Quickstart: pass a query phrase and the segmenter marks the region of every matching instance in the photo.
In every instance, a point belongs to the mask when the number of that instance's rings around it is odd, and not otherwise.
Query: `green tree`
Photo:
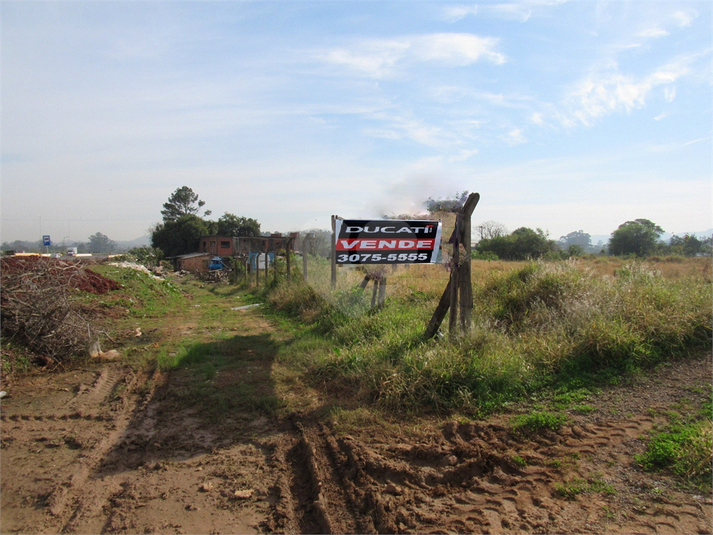
[[[687,234],[681,237],[674,235],[670,238],[669,245],[671,253],[687,256],[696,256],[704,251],[705,242],[700,240],[695,236]]]
[[[216,234],[220,236],[260,236],[260,225],[257,220],[250,218],[240,217],[230,213],[226,212],[218,219],[217,224]]]
[[[628,221],[619,226],[612,234],[609,243],[609,253],[616,256],[633,254],[640,257],[643,257],[653,253],[656,249],[659,236],[665,231],[659,226],[647,219],[637,219],[633,221]]]
[[[532,230],[526,227],[520,227],[511,234],[504,236],[497,236],[493,238],[480,240],[475,249],[479,254],[494,253],[499,259],[510,260],[522,260],[540,258],[551,252],[556,251],[556,243],[548,238],[547,234],[541,229]]]
[[[171,222],[176,221],[182,217],[188,215],[197,215],[205,204],[191,188],[184,186],[175,190],[170,196],[167,202],[163,204],[164,209],[161,212],[164,222]],[[206,216],[210,215],[212,211],[208,210],[203,214]]]
[[[571,246],[579,246],[583,251],[592,246],[591,245],[591,235],[580,230],[578,230],[561,237],[558,241],[558,245],[563,249],[567,249]]]
[[[196,215],[192,214],[182,216],[174,221],[166,221],[157,225],[152,232],[151,238],[152,246],[163,251],[164,257],[170,257],[197,251],[200,237],[214,234],[215,224],[204,220]]]
[[[113,240],[111,240],[105,235],[100,232],[98,232],[88,238],[88,247],[91,252],[102,253],[108,253],[114,251],[116,244]]]

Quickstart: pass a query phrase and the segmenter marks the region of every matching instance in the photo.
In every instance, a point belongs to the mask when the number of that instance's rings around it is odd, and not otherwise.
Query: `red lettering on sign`
[[[336,251],[360,251],[364,250],[371,251],[375,250],[384,251],[404,251],[425,250],[432,251],[435,246],[435,240],[431,239],[417,240],[386,240],[364,239],[338,239],[336,246]]]

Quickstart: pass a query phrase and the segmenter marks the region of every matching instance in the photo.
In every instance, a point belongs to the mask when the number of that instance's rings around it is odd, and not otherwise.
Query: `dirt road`
[[[713,525],[711,494],[686,490],[670,475],[644,473],[633,460],[644,449],[643,435],[661,421],[667,408],[686,401],[694,410],[712,388],[709,358],[676,363],[630,385],[613,388],[587,402],[596,408],[587,414],[571,411],[569,424],[557,431],[527,436],[512,432],[508,414],[481,421],[396,418],[348,426],[321,413],[295,413],[273,420],[256,412],[230,413],[219,419],[206,419],[192,406],[177,406],[172,393],[182,390],[182,373],[142,375],[117,362],[99,362],[84,368],[18,378],[6,388],[11,395],[1,401],[1,533],[434,533],[712,533]],[[257,378],[273,373],[274,360],[256,358],[246,372],[218,376],[213,381],[245,381],[248,373]],[[270,329],[264,322],[253,321],[254,329]],[[256,310],[246,310],[245,318],[260,316]],[[256,336],[248,328],[236,336]]]

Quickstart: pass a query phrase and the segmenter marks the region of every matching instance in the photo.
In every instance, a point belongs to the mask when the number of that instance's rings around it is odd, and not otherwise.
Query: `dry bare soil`
[[[712,493],[688,488],[670,474],[643,472],[633,458],[644,450],[646,433],[664,420],[665,411],[684,402],[698,407],[711,388],[711,363],[708,357],[673,363],[627,384],[609,388],[587,402],[595,409],[584,414],[571,411],[569,424],[557,431],[529,435],[514,433],[508,421],[527,406],[512,407],[512,412],[477,421],[436,418],[383,418],[345,426],[325,412],[291,414],[273,419],[251,413],[231,413],[209,420],[193,407],[174,403],[185,379],[181,371],[145,376],[116,361],[97,362],[75,369],[17,377],[3,387],[11,394],[1,401],[1,533],[514,533],[713,533]],[[239,373],[220,373],[211,380],[224,384],[237,381],[270,381],[277,362],[267,353]],[[274,328],[253,309],[239,312],[239,337],[267,336]]]

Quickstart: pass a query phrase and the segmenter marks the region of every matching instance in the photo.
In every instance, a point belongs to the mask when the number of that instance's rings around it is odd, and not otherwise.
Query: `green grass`
[[[403,269],[388,274],[388,298],[384,310],[370,311],[370,285],[365,293],[356,288],[364,274],[356,270],[340,271],[337,291],[330,292],[322,281],[276,285],[265,297],[274,316],[287,323],[291,319],[308,329],[308,342],[315,346],[310,366],[299,358],[307,380],[316,385],[332,384],[385,409],[408,412],[427,410],[481,413],[552,387],[555,391],[554,408],[591,412],[585,398],[601,384],[617,383],[627,376],[670,359],[686,357],[709,348],[711,333],[711,286],[706,279],[689,276],[669,279],[642,263],[622,264],[613,275],[600,275],[581,262],[516,264],[511,270],[494,263],[489,271],[475,270],[473,328],[467,335],[426,341],[423,333],[447,280],[438,267]],[[327,344],[315,342],[321,337]]]
[[[111,307],[123,307],[128,310],[131,316],[137,318],[158,318],[183,305],[186,298],[185,294],[172,282],[158,279],[140,271],[108,265],[99,264],[91,267],[92,271],[116,281],[122,285],[122,289],[97,296],[88,295],[84,296],[85,300],[98,306]]]
[[[667,425],[656,428],[650,433],[644,453],[636,456],[636,460],[643,469],[649,471],[669,470],[688,483],[701,488],[709,489],[711,477],[713,477],[713,392],[707,390],[705,400],[697,411],[691,400],[683,399],[669,410],[660,414],[668,419]]]
[[[228,415],[235,417],[255,417],[259,415],[274,415],[283,405],[276,391],[271,369],[280,348],[287,348],[289,335],[265,330],[259,323],[252,327],[250,314],[232,309],[260,301],[260,295],[232,285],[204,283],[190,276],[159,280],[134,270],[104,265],[93,267],[97,272],[120,283],[123,289],[98,296],[89,295],[81,297],[87,307],[128,310],[126,314],[105,322],[107,338],[103,346],[109,346],[113,339],[125,362],[146,370],[150,376],[155,369],[171,375],[169,386],[162,390],[160,401],[165,407],[181,410],[189,408],[199,414],[204,424],[217,425]],[[138,337],[131,335],[138,328],[144,333]]]
[[[636,456],[636,460],[646,471],[655,471],[663,469],[668,469],[679,476],[701,486],[708,487],[712,476],[711,465],[713,458],[713,424],[709,418],[684,424],[672,424],[665,429],[654,433],[649,439],[644,453]]]
[[[608,496],[615,495],[616,491],[613,486],[595,475],[586,479],[576,478],[564,483],[555,483],[555,492],[562,497],[569,500],[574,500],[579,494],[599,493]]]
[[[559,413],[542,412],[536,411],[528,414],[519,415],[512,419],[511,426],[515,431],[520,431],[537,432],[547,430],[556,431],[569,420],[566,415]]]

